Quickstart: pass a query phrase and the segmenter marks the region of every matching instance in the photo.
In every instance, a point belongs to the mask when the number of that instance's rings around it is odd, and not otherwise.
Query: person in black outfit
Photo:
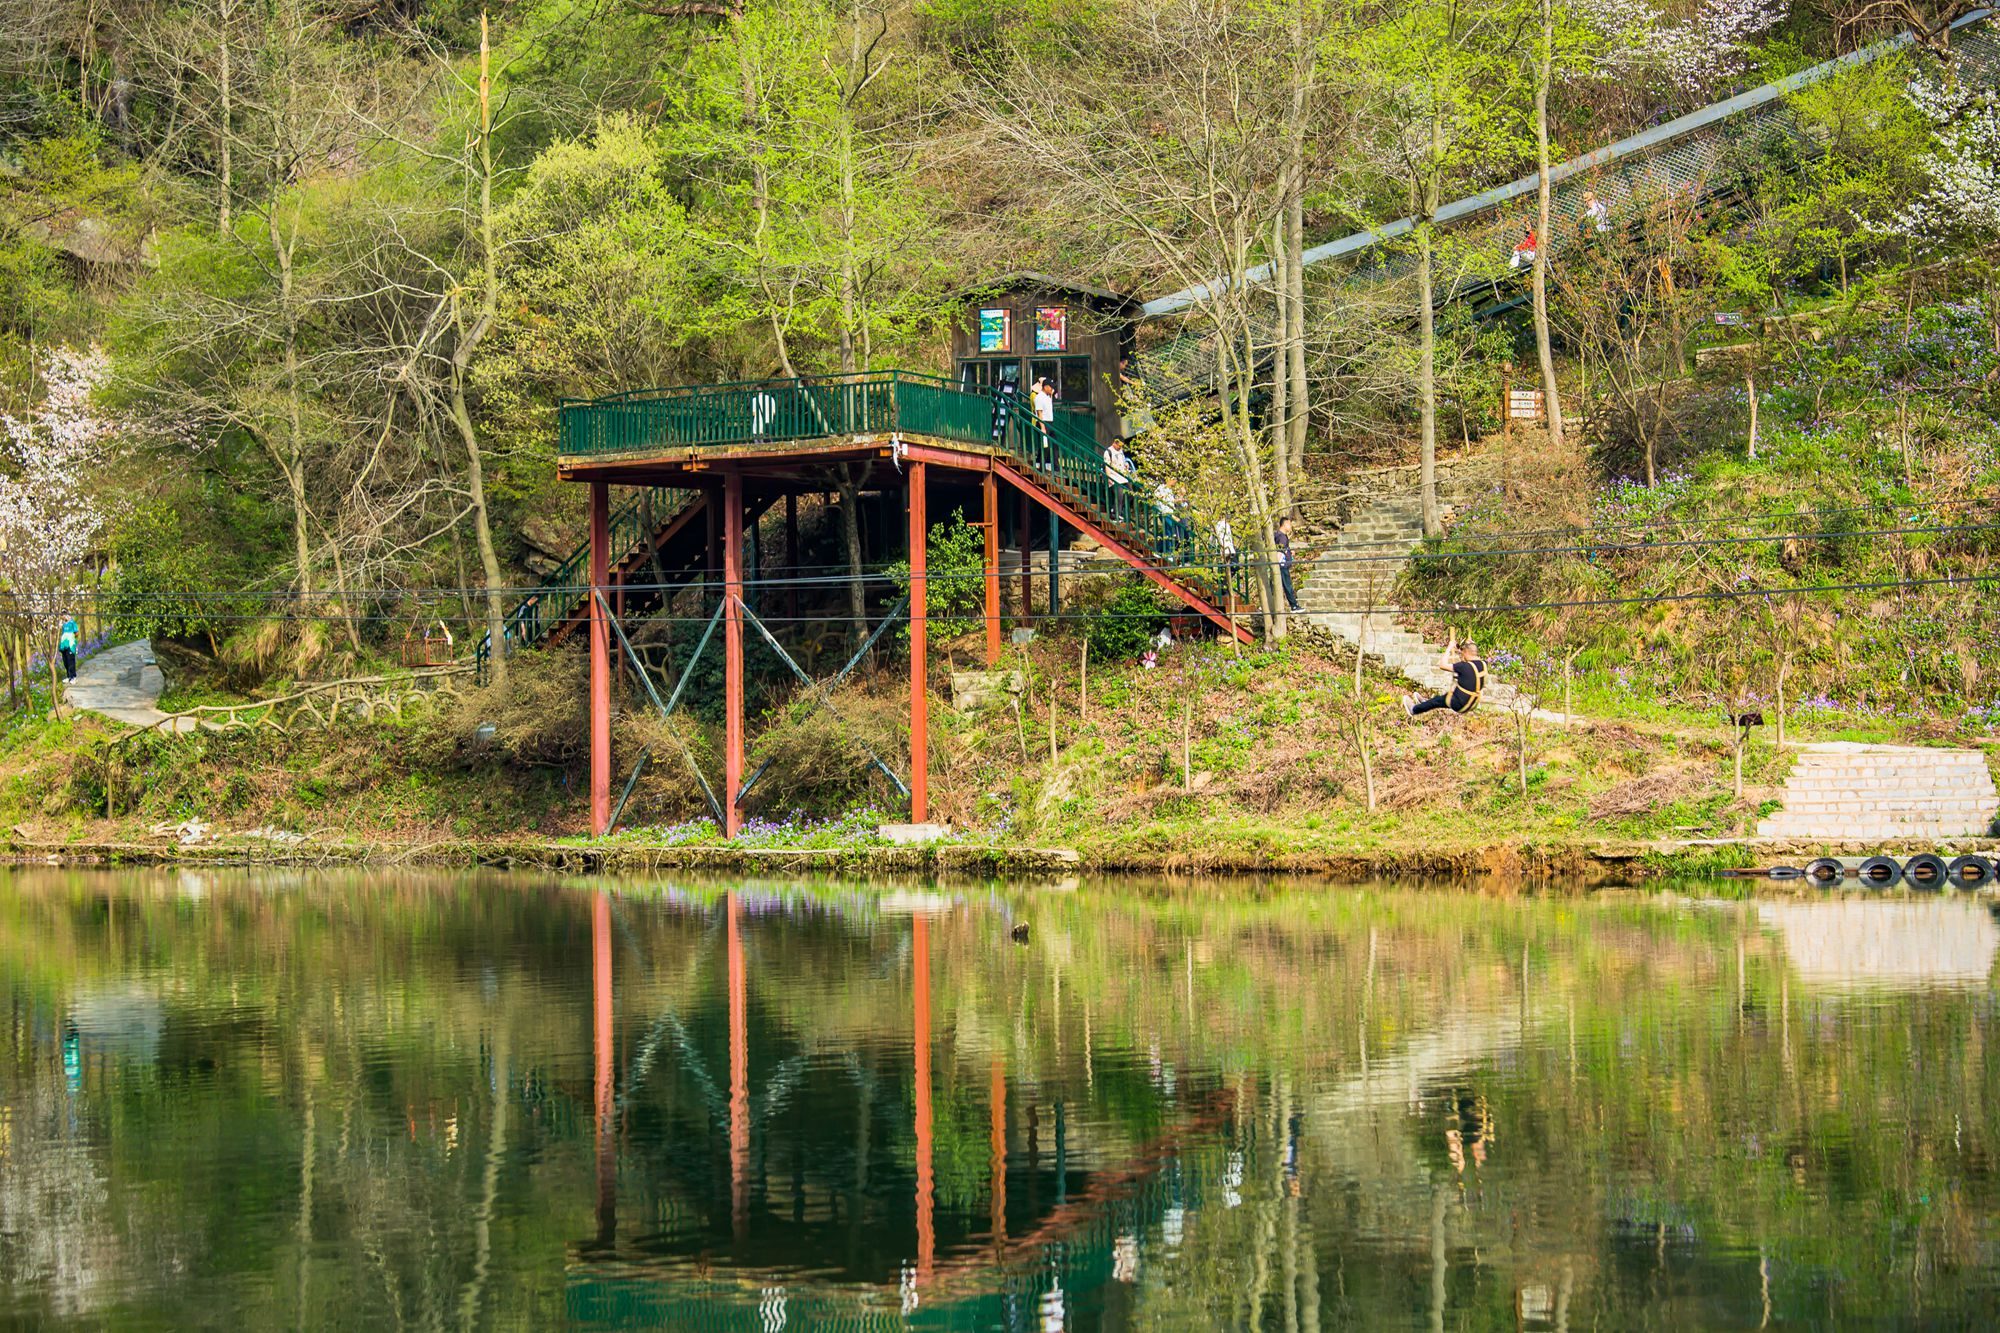
[[[1453,630],[1450,643],[1439,661],[1439,667],[1452,673],[1454,685],[1445,693],[1420,702],[1413,702],[1414,696],[1404,699],[1406,711],[1414,718],[1440,708],[1447,708],[1456,713],[1469,713],[1477,704],[1487,682],[1487,669],[1485,661],[1479,657],[1476,645],[1470,639],[1460,645]]]
[[[1292,530],[1292,519],[1286,515],[1278,523],[1274,539],[1277,555],[1278,571],[1282,592],[1290,612],[1297,613],[1301,609],[1292,578],[1293,551],[1291,538]]]

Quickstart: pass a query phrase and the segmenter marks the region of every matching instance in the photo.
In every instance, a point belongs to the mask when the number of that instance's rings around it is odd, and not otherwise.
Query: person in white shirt
[[[1231,586],[1234,585],[1238,562],[1238,551],[1233,535],[1233,529],[1225,516],[1215,520],[1213,531],[1223,555]]]
[[[1044,455],[1041,461],[1043,467],[1053,469],[1057,462],[1050,433],[1050,426],[1054,419],[1055,398],[1051,384],[1046,377],[1038,377],[1031,386],[1031,404],[1041,438],[1041,447]]]
[[[1584,195],[1584,224],[1586,229],[1597,234],[1607,234],[1610,230],[1609,210],[1607,205],[1595,195],[1594,191],[1586,191]]]
[[[750,417],[753,437],[760,440],[765,436],[775,417],[777,409],[776,400],[767,388],[760,387],[753,395],[750,401]]]
[[[1115,439],[1103,452],[1104,471],[1110,490],[1109,498],[1114,510],[1122,516],[1124,512],[1126,493],[1124,489],[1133,479],[1131,460]]]

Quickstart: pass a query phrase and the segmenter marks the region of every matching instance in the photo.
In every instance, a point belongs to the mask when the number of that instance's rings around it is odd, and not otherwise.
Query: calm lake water
[[[1988,1325],[2000,1303],[2000,1131],[1993,915],[1966,897],[1718,902],[1661,894],[1522,899],[1381,889],[1006,885],[930,891],[838,884],[565,881],[511,874],[19,871],[0,879],[0,1324],[135,1327],[647,1326],[698,1329],[1572,1329]]]

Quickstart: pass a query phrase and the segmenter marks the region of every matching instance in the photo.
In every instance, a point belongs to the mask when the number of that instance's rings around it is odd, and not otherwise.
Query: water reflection
[[[1758,905],[1759,922],[1777,933],[1798,977],[1826,988],[1986,986],[2000,942],[2000,930],[1987,906],[1969,899],[1934,897],[1907,901],[1856,899],[1775,901]]]
[[[1988,1064],[1995,926],[1982,904],[1958,899],[1690,903],[1673,897],[1505,900],[1397,891],[984,888],[887,896],[841,885],[619,886],[491,876],[21,873],[0,888],[0,983],[10,1016],[0,1055],[0,1320],[129,1324],[543,1325],[787,1328],[1603,1327],[1977,1321],[1990,1307],[1998,1254]]]

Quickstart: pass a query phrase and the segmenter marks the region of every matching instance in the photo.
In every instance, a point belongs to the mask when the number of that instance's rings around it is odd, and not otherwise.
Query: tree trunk
[[[732,12],[730,27],[738,59],[742,121],[750,139],[749,152],[752,165],[752,204],[756,220],[752,242],[758,281],[766,301],[770,326],[781,374],[787,378],[796,378],[797,374],[789,355],[786,320],[782,318],[768,269],[767,239],[771,224],[771,204],[768,166],[764,160],[760,135],[762,109],[755,68],[751,64],[740,13]]]
[[[1307,377],[1305,307],[1303,285],[1303,127],[1301,123],[1296,154],[1296,167],[1301,174],[1294,177],[1287,213],[1287,287],[1286,291],[1290,389],[1288,400],[1291,414],[1288,444],[1295,491],[1303,483],[1310,418],[1311,400]]]
[[[843,465],[836,478],[840,501],[843,535],[848,561],[848,581],[850,614],[854,627],[854,647],[857,651],[868,635],[863,576],[863,549],[860,524],[858,487],[850,467]]]
[[[1272,222],[1272,262],[1275,276],[1273,309],[1275,315],[1272,344],[1272,406],[1270,426],[1273,453],[1278,479],[1278,508],[1281,515],[1292,511],[1293,501],[1290,473],[1290,439],[1289,304],[1286,288],[1288,282],[1285,223],[1282,216]]]
[[[1746,369],[1744,377],[1749,416],[1747,444],[1747,459],[1754,460],[1758,457],[1757,450],[1759,440],[1759,405],[1757,388],[1753,373]]]
[[[1436,442],[1435,327],[1433,304],[1433,252],[1428,220],[1419,223],[1417,272],[1419,313],[1419,345],[1418,386],[1420,401],[1420,438],[1422,527],[1425,536],[1436,536],[1442,530],[1437,495]]]
[[[218,232],[227,233],[231,225],[233,84],[231,34],[234,7],[233,0],[220,0],[218,15],[220,38],[218,153],[219,163],[218,207]]]
[[[481,450],[466,405],[461,382],[455,375],[451,395],[451,415],[466,450],[469,502],[485,592],[485,627],[489,645],[488,661],[494,685],[504,690],[508,683],[502,577],[494,544],[485,494]]]
[[[495,686],[504,692],[508,684],[502,580],[494,544],[485,490],[480,443],[465,401],[464,384],[470,364],[498,312],[498,281],[493,226],[490,78],[490,52],[487,17],[482,13],[478,93],[479,233],[483,278],[480,311],[474,325],[461,336],[452,356],[450,412],[467,455],[468,496],[484,584],[489,666]]]
[[[1552,244],[1550,162],[1547,103],[1552,75],[1554,48],[1553,0],[1541,0],[1542,27],[1541,42],[1536,64],[1535,125],[1537,148],[1538,221],[1537,242],[1532,270],[1533,322],[1543,388],[1547,429],[1552,446],[1562,446],[1565,428],[1551,346],[1547,301],[1546,276],[1548,259]]]

